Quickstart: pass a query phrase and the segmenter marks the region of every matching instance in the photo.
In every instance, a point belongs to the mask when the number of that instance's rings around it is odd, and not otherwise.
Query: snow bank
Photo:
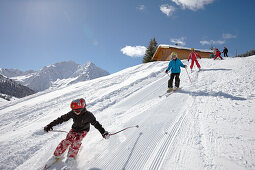
[[[52,89],[21,99],[0,106],[0,147],[1,151],[0,158],[0,169],[39,169],[52,154],[58,143],[65,137],[65,133],[43,133],[43,127],[59,116],[69,111],[69,104],[74,98],[85,97],[88,105],[88,110],[92,111],[107,131],[114,132],[126,127],[139,124],[139,128],[132,128],[113,136],[108,140],[103,139],[98,131],[93,126],[84,140],[78,159],[77,169],[104,169],[112,170],[117,169],[160,169],[164,170],[179,169],[255,169],[255,118],[254,114],[255,106],[255,56],[244,58],[227,58],[223,61],[207,59],[198,60],[202,67],[201,71],[188,72],[192,80],[191,85],[186,71],[182,68],[181,77],[181,89],[167,97],[158,97],[166,92],[168,77],[164,72],[169,62],[157,62],[138,65],[108,76],[89,81],[77,83],[67,87],[54,90]],[[69,121],[53,128],[61,130],[69,130],[73,121]],[[60,162],[52,169],[59,169],[63,166],[64,162]],[[184,64],[189,64],[185,59]]]

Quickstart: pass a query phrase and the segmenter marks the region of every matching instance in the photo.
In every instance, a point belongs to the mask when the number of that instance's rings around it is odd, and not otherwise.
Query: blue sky
[[[178,42],[180,46],[202,49],[208,49],[212,44],[221,50],[226,46],[229,50],[229,55],[235,55],[235,49],[240,54],[255,48],[254,22],[255,16],[254,8],[255,4],[255,0],[144,0],[36,0],[0,0],[0,68],[16,68],[24,71],[32,69],[38,70],[45,66],[59,62],[71,60],[79,64],[84,64],[89,61],[106,70],[113,73],[132,66],[142,63],[143,54],[151,39],[155,37],[159,44],[167,44],[172,45]]]

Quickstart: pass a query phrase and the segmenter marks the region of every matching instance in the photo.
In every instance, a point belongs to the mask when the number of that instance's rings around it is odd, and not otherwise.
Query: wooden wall
[[[178,56],[178,58],[182,60],[183,59],[188,59],[188,57],[191,51],[186,49],[181,49],[175,48],[169,47],[171,48],[163,48],[159,47],[156,52],[153,58],[152,59],[152,60],[163,61],[170,61],[171,59],[171,57],[169,56],[172,52],[176,52]],[[203,58],[208,58],[210,57],[210,53],[208,52],[195,51]]]

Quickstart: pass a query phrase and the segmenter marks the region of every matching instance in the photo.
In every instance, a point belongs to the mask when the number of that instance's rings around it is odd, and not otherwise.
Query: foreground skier
[[[187,66],[182,63],[180,59],[177,58],[177,53],[173,52],[172,51],[171,56],[172,58],[170,62],[169,63],[168,67],[165,71],[165,73],[168,73],[169,70],[171,70],[171,73],[170,78],[168,82],[168,88],[170,88],[166,91],[169,92],[173,90],[173,80],[175,77],[175,85],[176,89],[175,89],[176,91],[179,87],[180,83],[180,78],[179,78],[181,70],[180,67],[186,68]]]
[[[109,139],[110,135],[102,126],[96,119],[92,113],[86,110],[86,104],[84,99],[80,98],[75,100],[71,102],[71,108],[72,110],[66,114],[65,114],[53,121],[51,123],[44,127],[44,131],[47,132],[53,130],[53,126],[55,126],[64,122],[67,121],[72,118],[73,119],[73,123],[72,128],[67,135],[65,139],[60,142],[55,151],[53,156],[49,159],[44,168],[44,170],[48,168],[58,160],[59,160],[68,147],[69,146],[69,150],[67,155],[66,164],[66,168],[64,169],[72,169],[72,168],[75,164],[75,160],[79,151],[79,149],[82,143],[83,138],[85,137],[90,129],[90,124],[92,124],[95,128],[99,130],[99,131],[105,139]]]

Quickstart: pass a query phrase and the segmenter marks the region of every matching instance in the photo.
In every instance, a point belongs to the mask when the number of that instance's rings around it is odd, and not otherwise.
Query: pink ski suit
[[[193,67],[195,61],[197,66],[199,69],[201,67],[197,60],[198,56],[201,60],[201,56],[199,56],[197,52],[193,51],[192,51],[189,56],[188,61],[191,59],[191,62],[190,69],[194,68]]]

